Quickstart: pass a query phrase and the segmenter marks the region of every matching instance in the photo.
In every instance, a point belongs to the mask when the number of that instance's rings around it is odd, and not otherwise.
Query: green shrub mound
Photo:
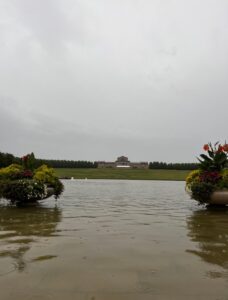
[[[4,198],[13,202],[20,202],[24,203],[33,202],[45,199],[53,195],[56,199],[63,193],[64,187],[62,183],[59,179],[55,174],[53,169],[48,167],[45,165],[40,166],[38,169],[34,169],[30,166],[32,166],[31,158],[28,155],[22,158],[22,165],[17,164],[13,164],[5,168],[0,169],[0,198]]]
[[[227,157],[228,149],[228,144],[223,145],[223,146],[217,143],[213,146],[211,143],[204,145],[204,149],[208,154],[201,154],[199,160],[199,169],[191,172],[186,179],[186,188],[190,193],[192,198],[196,200],[201,204],[208,203],[210,202],[210,198],[213,192],[217,191],[226,190],[228,191],[228,155]]]

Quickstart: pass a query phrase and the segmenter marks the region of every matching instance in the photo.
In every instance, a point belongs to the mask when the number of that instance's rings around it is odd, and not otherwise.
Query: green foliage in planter
[[[197,200],[201,203],[208,203],[210,199],[211,194],[215,191],[216,187],[211,183],[207,182],[194,182],[191,186],[191,195],[193,199]]]
[[[5,168],[0,169],[0,198],[4,198],[12,201],[13,202],[25,202],[41,200],[50,196],[54,194],[56,199],[60,196],[64,189],[63,184],[55,174],[54,169],[50,168],[45,165],[40,166],[37,170],[33,171],[34,153],[22,157],[22,165],[13,164]]]
[[[226,169],[227,170],[223,170],[221,173],[221,180],[219,181],[218,186],[221,190],[224,189],[228,189],[228,170]]]
[[[42,183],[38,182],[34,180],[23,179],[21,180],[17,180],[11,181],[9,180],[1,181],[0,185],[1,197],[12,201],[13,202],[27,202],[39,200],[45,198],[47,195],[47,187]]]
[[[210,198],[213,192],[217,190],[228,190],[228,170],[226,169],[228,166],[228,144],[222,145],[218,143],[213,144],[209,143],[204,145],[203,149],[208,153],[206,154],[201,154],[199,161],[199,170],[194,171],[189,174],[186,180],[186,189],[191,192],[191,195],[193,199],[197,200],[201,203],[206,203],[210,201]]]
[[[45,183],[50,187],[54,188],[54,192],[55,198],[58,198],[60,196],[64,189],[64,187],[63,185],[57,176],[55,175],[54,170],[53,168],[50,168],[45,165],[43,165],[38,168],[38,169],[35,170],[34,176],[33,178],[39,182],[44,183]]]
[[[39,167],[39,168],[35,170],[34,175],[34,179],[43,182],[50,183],[50,184],[54,183],[54,182],[57,177],[54,173],[54,169],[52,168],[47,167],[47,165],[43,165]]]
[[[10,179],[8,180],[14,179],[23,171],[23,167],[21,165],[17,164],[11,164],[10,166],[0,169],[0,180],[5,180]]]
[[[60,180],[58,179],[56,179],[54,183],[53,182],[52,186],[54,189],[54,195],[56,199],[58,199],[60,195],[61,195],[64,190],[64,186]]]
[[[197,183],[200,181],[200,176],[202,172],[201,170],[195,170],[191,172],[190,172],[186,179],[186,185],[188,189],[191,189],[192,184]]]
[[[201,170],[208,171],[220,171],[224,169],[224,168],[228,166],[227,151],[228,144],[223,145],[225,146],[220,145],[218,142],[213,145],[210,143],[204,145],[204,150],[207,151],[207,154],[200,154],[200,158],[198,158],[200,164],[199,166]]]

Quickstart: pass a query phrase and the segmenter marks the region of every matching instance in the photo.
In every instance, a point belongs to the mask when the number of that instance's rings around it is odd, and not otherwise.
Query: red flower
[[[21,174],[22,178],[32,178],[33,176],[33,174],[31,170],[24,170]]]
[[[204,171],[200,176],[200,181],[203,182],[215,183],[218,182],[221,177],[220,173],[217,171]]]
[[[218,153],[222,153],[220,152],[224,151],[224,147],[221,145],[219,145],[217,152]]]
[[[24,156],[20,159],[23,161],[27,161],[29,157],[29,155],[25,155],[27,156]]]
[[[228,152],[228,144],[224,144],[223,149],[225,152]]]
[[[207,144],[206,143],[203,147],[204,150],[207,151],[209,150],[209,145]]]

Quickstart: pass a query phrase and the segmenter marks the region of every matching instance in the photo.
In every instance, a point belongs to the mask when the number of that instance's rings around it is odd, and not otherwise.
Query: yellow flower
[[[194,183],[199,181],[200,175],[203,172],[200,170],[195,170],[191,172],[190,172],[186,179],[186,184],[188,188]]]

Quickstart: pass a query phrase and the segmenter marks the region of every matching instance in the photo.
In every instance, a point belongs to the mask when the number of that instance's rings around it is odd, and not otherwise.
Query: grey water
[[[105,300],[190,299],[199,299],[228,300],[228,211],[208,209],[200,206],[185,193],[184,182],[153,181],[97,180],[64,180],[65,192],[59,201],[51,198],[30,207],[15,207],[0,199],[0,300],[63,299]]]

